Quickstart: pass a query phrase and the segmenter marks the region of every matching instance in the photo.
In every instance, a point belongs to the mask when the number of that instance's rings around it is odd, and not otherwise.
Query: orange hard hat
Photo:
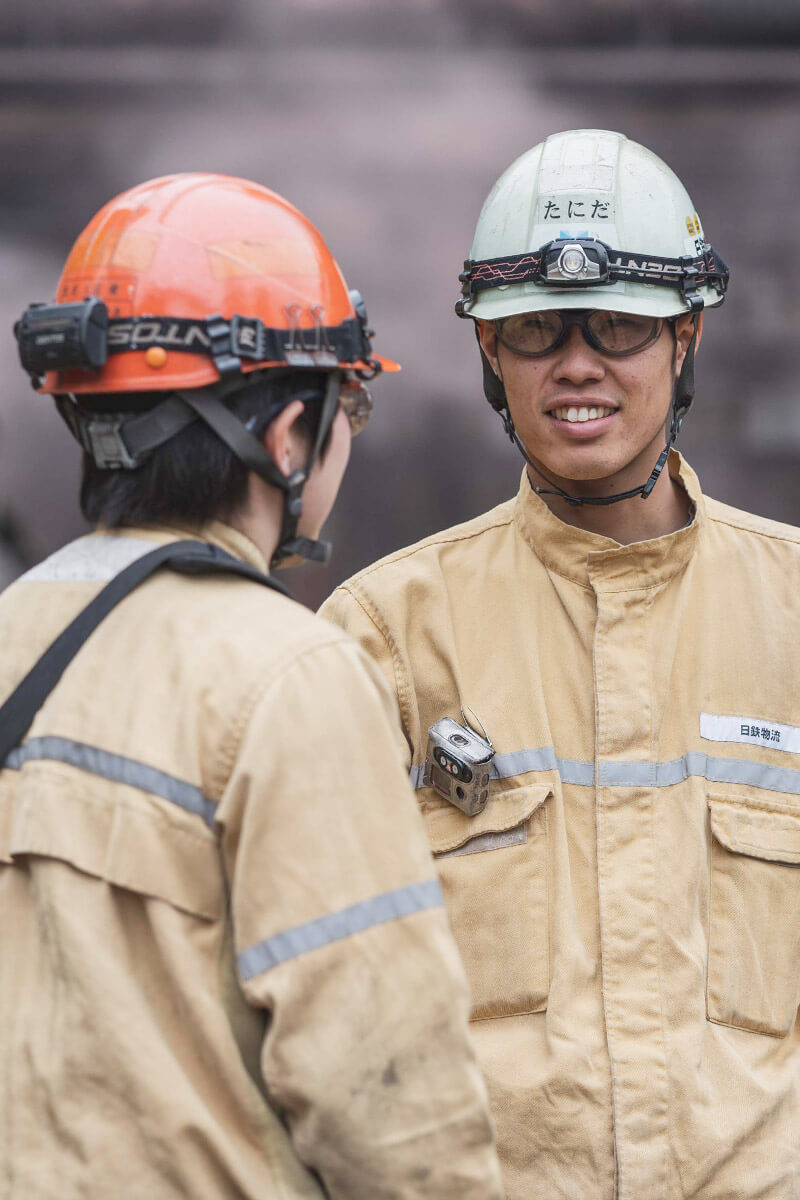
[[[320,369],[399,370],[398,363],[372,355],[363,304],[358,292],[349,292],[339,267],[317,230],[301,212],[273,191],[252,182],[228,176],[198,173],[173,175],[146,182],[119,195],[101,209],[78,238],[68,258],[57,288],[57,304],[77,304],[93,296],[104,303],[108,313],[107,358],[101,366],[48,370],[40,391],[51,394],[68,393],[83,395],[200,388],[217,382],[225,372],[287,367]]]

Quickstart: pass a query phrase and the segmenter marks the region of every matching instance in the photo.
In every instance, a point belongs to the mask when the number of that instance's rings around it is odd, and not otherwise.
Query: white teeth
[[[581,423],[591,420],[596,420],[607,416],[614,412],[614,409],[605,407],[566,406],[552,410],[552,414],[556,419],[573,423]]]

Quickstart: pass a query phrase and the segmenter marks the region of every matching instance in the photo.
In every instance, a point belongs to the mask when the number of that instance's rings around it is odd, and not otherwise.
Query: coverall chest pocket
[[[770,811],[751,806],[740,800],[712,795],[708,799],[712,832],[709,949],[707,983],[707,1014],[711,1021],[778,1037],[785,1036],[793,1027],[800,1003],[800,811]]]
[[[547,786],[530,786],[491,797],[485,810],[472,819],[448,804],[428,812],[426,821],[452,929],[460,950],[471,988],[473,1020],[537,1012],[546,1009],[549,986],[549,941],[547,811],[546,802],[551,793]]]

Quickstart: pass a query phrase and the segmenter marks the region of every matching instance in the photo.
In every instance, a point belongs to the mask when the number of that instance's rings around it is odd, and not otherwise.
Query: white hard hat
[[[497,181],[482,208],[462,280],[462,299],[456,307],[459,315],[492,320],[522,312],[550,309],[591,308],[667,317],[721,303],[727,285],[728,269],[705,239],[701,222],[683,185],[667,165],[652,152],[615,131],[577,130],[554,134],[519,157]]]

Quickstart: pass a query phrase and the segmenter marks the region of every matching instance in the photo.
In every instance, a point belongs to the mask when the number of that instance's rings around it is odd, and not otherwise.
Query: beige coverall
[[[381,666],[399,699],[409,764],[472,989],[474,1041],[490,1091],[508,1200],[700,1200],[798,1200],[800,1187],[800,531],[703,499],[693,472],[674,454],[670,462],[697,508],[693,523],[671,536],[627,546],[561,523],[523,479],[517,499],[371,566],[334,593],[323,613],[353,633]],[[445,715],[460,720],[460,706],[473,708],[498,751],[488,807],[471,819],[420,783],[429,726]]]
[[[340,632],[272,590],[235,577],[191,578],[164,570],[124,600],[86,642],[0,774],[0,1195],[5,1200],[309,1200],[313,1197],[499,1199],[501,1191],[483,1085],[467,1036],[468,994],[402,758],[394,701],[367,655]],[[83,537],[28,573],[0,597],[0,696],[5,697],[62,628],[116,572],[157,543],[188,535],[178,529]],[[256,547],[231,529],[214,523],[199,534],[264,571]]]

